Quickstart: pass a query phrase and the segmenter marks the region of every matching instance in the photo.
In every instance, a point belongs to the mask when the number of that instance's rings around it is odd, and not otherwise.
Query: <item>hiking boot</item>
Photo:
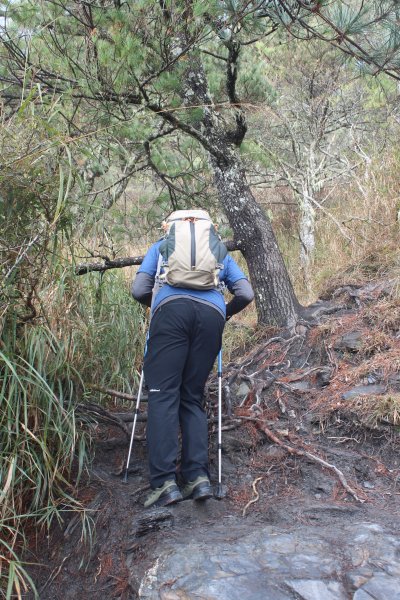
[[[151,491],[144,503],[144,508],[153,507],[157,507],[164,506],[177,503],[183,499],[182,495],[179,489],[174,480],[167,481],[161,486]]]
[[[188,481],[182,490],[183,499],[205,500],[212,497],[213,493],[211,485],[209,480],[207,476],[199,476],[193,481]]]

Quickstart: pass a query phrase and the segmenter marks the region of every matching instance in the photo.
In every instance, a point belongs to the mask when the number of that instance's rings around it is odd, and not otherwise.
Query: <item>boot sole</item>
[[[196,501],[203,501],[209,499],[213,497],[213,495],[212,491],[208,492],[201,492],[198,494],[193,494],[192,499]]]
[[[160,497],[156,502],[149,507],[149,508],[154,507],[159,507],[166,506],[177,503],[183,500],[182,494],[178,491],[173,491]]]
[[[190,499],[198,501],[205,500],[206,500],[213,497],[213,492],[210,486],[208,485],[206,486],[199,486],[199,488],[193,490],[192,494],[189,495],[184,498],[185,500]]]

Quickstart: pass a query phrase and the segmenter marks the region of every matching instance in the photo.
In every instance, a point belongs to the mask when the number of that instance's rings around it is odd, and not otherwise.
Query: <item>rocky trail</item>
[[[145,510],[141,504],[147,491],[144,402],[127,485],[120,479],[133,414],[89,405],[81,408],[97,423],[96,453],[89,477],[79,491],[79,499],[87,508],[83,531],[81,518],[67,515],[48,538],[37,536],[26,559],[42,600],[102,599],[225,600],[400,600],[400,301],[394,296],[394,281],[378,281],[362,286],[348,286],[332,291],[326,298],[309,309],[303,324],[289,337],[276,330],[260,331],[257,340],[236,361],[224,366],[223,480],[226,498],[199,503],[189,500],[169,508]],[[216,423],[217,387],[215,375],[208,382],[206,393],[210,422],[210,456],[212,481],[217,482]]]

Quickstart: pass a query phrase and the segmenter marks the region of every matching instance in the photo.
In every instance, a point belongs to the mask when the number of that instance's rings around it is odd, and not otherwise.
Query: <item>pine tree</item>
[[[227,217],[236,242],[248,263],[250,276],[256,292],[256,305],[260,322],[294,327],[302,312],[295,295],[268,217],[257,203],[247,180],[240,149],[247,132],[246,107],[239,97],[240,62],[243,55],[249,57],[259,42],[288,35],[308,39],[317,38],[337,48],[345,55],[355,58],[361,70],[374,75],[383,72],[396,79],[400,79],[399,28],[400,7],[395,0],[378,1],[270,0],[251,2],[240,0],[216,1],[187,0],[169,1],[144,0],[120,2],[105,0],[44,0],[39,4],[31,0],[2,2],[4,16],[0,31],[3,53],[6,57],[1,73],[4,100],[10,107],[21,98],[20,88],[30,91],[30,99],[59,96],[65,116],[76,133],[84,122],[94,128],[131,127],[131,141],[142,146],[138,160],[145,154],[151,158],[151,148],[156,139],[179,135],[191,138],[208,157],[220,206]]]

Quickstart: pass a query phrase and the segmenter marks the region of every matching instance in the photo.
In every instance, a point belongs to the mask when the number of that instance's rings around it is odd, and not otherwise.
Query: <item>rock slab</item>
[[[248,526],[245,519],[236,517],[224,518],[211,530],[205,527],[208,514],[200,514],[199,526],[185,529],[194,517],[196,508],[179,506],[170,509],[175,518],[175,530],[167,533],[154,549],[154,555],[143,571],[143,565],[131,565],[132,581],[136,582],[136,591],[139,598],[149,600],[261,600],[392,600],[400,600],[400,537],[373,523],[361,523],[348,525],[339,530],[306,525],[286,530],[273,526]]]

